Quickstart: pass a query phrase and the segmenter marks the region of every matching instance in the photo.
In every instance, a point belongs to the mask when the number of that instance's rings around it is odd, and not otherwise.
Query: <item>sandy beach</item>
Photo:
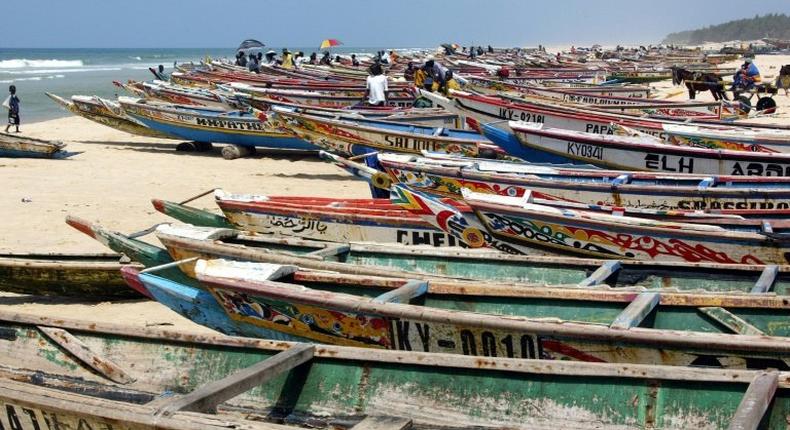
[[[175,152],[176,141],[139,138],[78,117],[70,117],[21,126],[25,135],[67,141],[69,151],[82,153],[64,160],[45,160],[0,158],[0,176],[5,192],[0,195],[0,212],[4,221],[0,234],[0,252],[62,252],[73,253],[110,252],[104,246],[70,227],[64,221],[66,215],[79,216],[121,232],[134,232],[171,219],[154,210],[150,203],[152,197],[179,201],[216,187],[230,191],[277,195],[315,195],[364,198],[369,196],[368,186],[340,169],[315,157],[258,156],[230,161],[222,159],[218,146],[210,153]],[[193,323],[155,302],[145,300],[120,303],[96,303],[0,294],[0,310],[5,311],[96,321],[117,321],[120,315],[125,323],[141,326],[163,326],[206,332],[212,331]],[[219,212],[210,195],[192,202],[194,206]],[[158,244],[153,235],[143,238]]]
[[[151,197],[179,201],[216,187],[230,191],[277,195],[302,195],[360,198],[369,197],[368,186],[336,167],[313,157],[271,157],[260,154],[255,157],[228,161],[221,158],[218,147],[209,153],[175,152],[176,141],[139,138],[100,125],[79,117],[71,117],[21,126],[25,135],[68,142],[68,150],[81,153],[66,160],[0,159],[0,176],[5,192],[0,195],[0,211],[4,223],[0,233],[0,252],[107,252],[106,248],[63,223],[66,215],[76,215],[118,231],[127,233],[141,230],[170,219],[154,210],[150,203]],[[124,322],[146,326],[163,324],[204,331],[209,330],[196,325],[154,302],[143,301],[120,304],[63,303],[57,300],[34,301],[26,297],[7,295],[0,298],[0,310],[96,320],[113,320],[122,314]],[[774,80],[782,64],[790,64],[790,56],[759,56],[756,60],[765,80]],[[780,113],[756,121],[790,125],[790,99],[781,92],[775,97]],[[669,81],[653,84],[660,96],[678,100],[688,99],[685,87],[673,87]],[[218,211],[210,195],[192,202],[197,207]],[[698,100],[712,100],[710,93],[698,94]],[[740,62],[733,62],[727,65],[735,68]]]

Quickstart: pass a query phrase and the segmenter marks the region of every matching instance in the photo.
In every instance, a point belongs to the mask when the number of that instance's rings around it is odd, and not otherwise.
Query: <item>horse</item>
[[[780,89],[784,89],[786,97],[790,91],[790,63],[781,67],[779,75],[776,80],[776,87]]]
[[[716,101],[721,99],[725,100],[729,100],[724,89],[723,79],[719,76],[713,73],[694,72],[678,67],[672,67],[672,79],[673,85],[682,85],[684,82],[688,90],[690,99],[695,99],[696,91],[710,91]]]

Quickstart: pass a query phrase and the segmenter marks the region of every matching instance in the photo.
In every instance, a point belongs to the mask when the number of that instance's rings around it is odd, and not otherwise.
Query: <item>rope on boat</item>
[[[378,152],[376,151],[365,154],[362,154],[350,157],[346,160],[353,161],[355,161],[361,159],[363,159],[369,156],[378,154]]]
[[[183,205],[202,197],[212,193],[217,190],[217,188],[213,188],[209,190],[201,193],[178,203],[178,204]]]
[[[164,222],[162,223],[158,223],[146,229],[136,232],[132,233],[128,235],[127,236],[132,239],[144,236],[151,233],[157,229],[160,225],[168,224],[170,223]]]

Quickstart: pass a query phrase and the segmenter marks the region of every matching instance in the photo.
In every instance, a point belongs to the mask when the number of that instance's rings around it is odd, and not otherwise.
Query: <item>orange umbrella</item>
[[[321,44],[320,49],[324,49],[340,45],[342,44],[339,40],[333,39],[325,39]]]

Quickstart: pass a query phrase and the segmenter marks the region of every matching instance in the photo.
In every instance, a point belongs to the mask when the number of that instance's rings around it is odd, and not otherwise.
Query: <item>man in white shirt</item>
[[[366,87],[366,96],[368,99],[368,103],[373,106],[386,106],[386,92],[388,89],[387,77],[383,73],[382,68],[380,64],[375,64],[370,67],[370,74],[367,78]]]

